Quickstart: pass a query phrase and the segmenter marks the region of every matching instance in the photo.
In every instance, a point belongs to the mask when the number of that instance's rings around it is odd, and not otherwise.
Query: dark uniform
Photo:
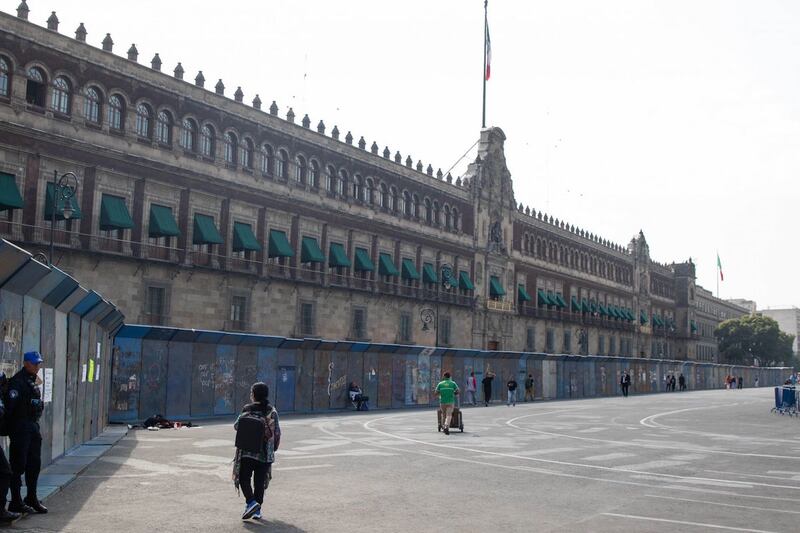
[[[10,486],[11,490],[11,503],[8,510],[14,510],[23,506],[21,494],[21,477],[24,473],[28,495],[24,503],[31,506],[38,505],[37,486],[41,463],[41,450],[42,438],[38,422],[43,412],[44,404],[42,400],[40,387],[36,385],[36,375],[30,373],[23,368],[12,377],[9,381],[6,403],[6,420],[10,443],[10,459],[12,474]]]
[[[4,521],[19,517],[17,515],[9,516],[6,510],[6,503],[12,475],[12,471],[10,465],[2,448],[0,448],[0,520]],[[5,415],[5,406],[2,400],[2,395],[0,395],[0,421]],[[4,373],[0,373],[0,385],[4,385],[7,379]]]

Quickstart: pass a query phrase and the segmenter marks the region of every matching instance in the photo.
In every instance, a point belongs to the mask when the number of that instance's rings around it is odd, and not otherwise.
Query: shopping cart
[[[783,415],[800,416],[800,411],[798,408],[798,397],[796,389],[790,386],[780,386],[774,388],[775,400],[775,406],[770,411]]]

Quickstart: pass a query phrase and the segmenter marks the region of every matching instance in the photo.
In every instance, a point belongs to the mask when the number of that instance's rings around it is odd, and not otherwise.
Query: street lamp
[[[52,184],[53,188],[53,198],[51,208],[51,227],[49,251],[49,264],[52,265],[54,254],[54,237],[56,213],[58,209],[59,202],[63,202],[63,206],[61,213],[64,220],[69,220],[73,214],[71,199],[76,193],[78,185],[78,178],[73,172],[67,172],[63,174],[59,178],[57,169],[55,170]]]

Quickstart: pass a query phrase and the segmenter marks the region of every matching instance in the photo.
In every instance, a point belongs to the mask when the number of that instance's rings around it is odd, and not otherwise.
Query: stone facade
[[[225,96],[221,79],[214,91],[205,88],[202,72],[190,84],[180,67],[173,78],[160,70],[160,60],[150,68],[112,53],[113,40],[107,35],[101,49],[0,12],[0,56],[6,66],[0,86],[0,172],[10,175],[24,200],[24,208],[0,210],[0,233],[33,251],[44,250],[51,234],[45,211],[47,185],[55,173],[73,172],[81,179],[75,195],[81,218],[56,222],[54,263],[117,302],[130,321],[193,328],[253,331],[268,334],[430,345],[440,345],[507,351],[534,351],[696,359],[699,334],[694,265],[690,262],[666,265],[653,262],[641,231],[626,247],[517,202],[504,155],[505,134],[498,127],[481,131],[478,156],[463,176],[455,178],[402,154],[341,133],[336,125],[327,136],[322,120],[314,130],[308,117],[296,124],[294,109],[280,119],[277,103],[262,111],[258,95],[248,107],[238,89],[233,100]],[[173,236],[156,233],[153,209],[167,210],[178,230]],[[209,217],[221,240],[210,244],[197,218]],[[304,246],[310,238],[323,254],[310,261]],[[341,247],[350,266],[335,266],[335,247]],[[257,244],[242,245],[249,231]],[[361,254],[368,256],[373,268],[364,268]],[[291,253],[284,251],[279,236],[284,235]],[[446,272],[452,272],[452,283],[443,283]],[[439,317],[424,326],[423,316]]]

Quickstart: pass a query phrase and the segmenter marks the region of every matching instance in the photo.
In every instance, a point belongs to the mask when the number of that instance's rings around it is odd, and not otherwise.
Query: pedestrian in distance
[[[736,389],[737,385],[737,381],[735,376],[731,376],[730,388],[732,389]]]
[[[507,406],[516,406],[516,391],[518,387],[518,383],[516,381],[513,376],[507,382],[508,397],[507,402]]]
[[[476,405],[477,389],[477,382],[475,377],[474,372],[470,372],[470,375],[467,379],[467,401],[470,405],[474,406]]]
[[[738,381],[738,387],[739,389],[743,389],[743,386],[744,380],[742,376],[739,376]]]
[[[621,376],[620,380],[620,384],[624,398],[628,396],[629,388],[631,383],[631,379],[629,371],[624,371]]]
[[[11,512],[6,509],[6,503],[12,477],[12,470],[10,465],[2,448],[0,448],[0,524],[8,524],[20,518],[22,514]],[[0,428],[6,429],[5,420],[5,406],[0,396]],[[0,373],[0,389],[5,390],[8,384],[8,380],[4,373]],[[6,434],[6,431],[0,431],[1,434]]]
[[[759,378],[757,377],[755,377],[754,382],[754,387],[759,387]]]
[[[457,384],[452,380],[449,372],[445,372],[443,376],[444,379],[437,384],[435,391],[435,395],[439,398],[443,431],[445,435],[449,435],[449,428],[452,415],[455,404],[455,396],[459,394],[459,389]]]
[[[238,494],[240,488],[246,502],[245,510],[241,519],[261,519],[264,494],[272,478],[272,465],[281,440],[281,432],[277,410],[268,402],[269,388],[264,382],[256,382],[251,387],[251,402],[244,406],[234,425],[236,432],[236,449],[233,470],[233,482]]]
[[[527,402],[529,398],[532,403],[534,400],[534,380],[532,374],[528,374],[528,375],[524,383],[525,392],[524,401]]]
[[[676,383],[677,381],[675,375],[672,375],[671,378],[671,390],[673,393],[676,389]]]
[[[495,376],[494,372],[488,370],[486,376],[482,379],[482,383],[484,395],[484,403],[487,408],[491,402],[492,390],[492,383]]]
[[[679,388],[680,391],[685,391],[686,389],[686,380],[683,374],[681,373],[678,378]]]
[[[24,353],[22,369],[9,380],[5,401],[6,411],[6,422],[9,439],[10,460],[12,473],[10,486],[11,492],[11,501],[7,510],[16,513],[29,514],[36,513],[43,514],[49,512],[38,499],[37,491],[39,474],[41,467],[41,451],[42,439],[39,423],[44,407],[41,391],[41,380],[37,375],[43,361],[41,354],[36,351]],[[27,495],[23,501],[21,494],[22,478],[24,474]]]

